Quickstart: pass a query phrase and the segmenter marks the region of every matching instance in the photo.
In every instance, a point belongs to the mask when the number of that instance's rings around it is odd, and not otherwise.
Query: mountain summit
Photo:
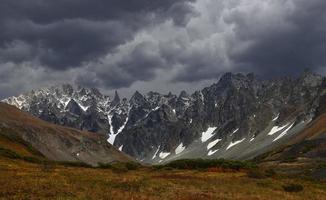
[[[310,124],[309,123],[319,115],[325,96],[325,78],[310,72],[306,72],[298,78],[280,78],[276,80],[262,80],[253,74],[240,74],[226,73],[217,83],[191,94],[182,91],[180,95],[175,95],[170,93],[166,95],[155,92],[150,92],[144,95],[136,91],[129,101],[125,98],[121,101],[117,91],[113,100],[108,96],[101,94],[98,90],[66,85],[33,91],[17,97],[11,97],[3,101],[30,113],[35,116],[50,122],[89,131],[93,131],[105,136],[108,140],[122,151],[143,162],[156,163],[182,158],[215,158],[246,159],[254,157],[268,151],[289,140]]]

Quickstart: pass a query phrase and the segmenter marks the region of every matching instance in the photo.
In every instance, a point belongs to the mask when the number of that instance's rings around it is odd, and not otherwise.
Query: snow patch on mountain
[[[76,101],[80,108],[85,112],[87,111],[90,106],[84,106],[80,103]]]
[[[271,121],[276,121],[279,117],[279,113],[278,115]]]
[[[217,139],[211,142],[207,145],[207,150],[208,150],[215,146],[218,142],[222,141],[222,139]]]
[[[111,134],[110,134],[108,139],[106,140],[112,145],[113,145],[116,137],[118,134],[113,134],[115,133]]]
[[[234,134],[239,131],[239,128],[238,128],[231,133]]]
[[[71,100],[72,99],[65,96],[59,99],[59,100],[62,105],[63,105],[63,109],[67,109],[66,108],[68,104]]]
[[[186,147],[182,144],[184,143],[180,143],[178,147],[175,149],[175,153],[176,155],[182,153],[185,149]]]
[[[167,157],[172,153],[168,152],[161,152],[159,155],[159,156],[161,159],[165,159]]]
[[[281,132],[283,133],[279,134],[279,136],[274,139],[273,142],[280,139],[281,138],[285,136],[292,127],[293,127],[294,123],[293,124],[288,127],[288,128]]]
[[[156,158],[158,153],[160,149],[160,146],[158,146],[158,147],[152,158],[152,160]]]
[[[241,143],[245,140],[245,138],[240,140],[233,142],[232,141],[226,149],[227,150]]]
[[[202,140],[202,142],[206,142],[208,140],[212,137],[214,136],[214,131],[218,128],[216,127],[210,127],[204,132],[202,132],[201,142]]]
[[[126,125],[128,122],[129,118],[127,117],[124,123],[118,130],[116,134],[117,134],[121,133],[124,129]]]
[[[209,156],[211,156],[217,152],[219,150],[211,150],[206,154]]]
[[[127,116],[126,120],[123,125],[119,128],[117,132],[115,134],[114,132],[112,124],[112,115],[109,115],[108,120],[109,118],[110,130],[108,141],[108,142],[113,145],[118,134],[120,134],[124,129],[128,121],[128,117]]]
[[[110,127],[110,131],[109,135],[115,134],[114,133],[112,122],[112,119],[113,115],[108,115],[108,118]]]
[[[269,135],[271,135],[269,136],[273,135],[278,132],[282,130],[288,126],[289,124],[285,125],[280,127],[281,126],[274,126],[270,131],[268,134]]]

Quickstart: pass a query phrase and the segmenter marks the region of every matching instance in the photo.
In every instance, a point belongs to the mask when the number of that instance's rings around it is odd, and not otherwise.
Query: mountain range
[[[130,99],[120,98],[117,91],[113,98],[103,94],[97,89],[65,84],[31,91],[21,95],[2,100],[2,102],[12,105],[41,119],[55,124],[74,128],[85,131],[95,132],[120,150],[141,162],[155,164],[183,158],[207,158],[250,159],[260,156],[294,140],[319,120],[320,121],[325,112],[326,86],[326,78],[310,71],[305,71],[299,78],[285,77],[272,80],[265,80],[253,74],[242,74],[226,73],[214,84],[192,94],[182,91],[179,95],[154,92],[142,94],[136,91]],[[325,149],[313,156],[325,158]]]

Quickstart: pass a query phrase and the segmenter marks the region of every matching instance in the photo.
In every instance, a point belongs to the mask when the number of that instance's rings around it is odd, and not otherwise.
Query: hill
[[[58,161],[81,162],[96,166],[98,163],[125,162],[133,160],[130,157],[124,154],[108,143],[103,136],[97,134],[56,125],[49,123],[34,117],[12,106],[0,102],[0,149],[3,154],[16,154],[23,157],[42,158]]]

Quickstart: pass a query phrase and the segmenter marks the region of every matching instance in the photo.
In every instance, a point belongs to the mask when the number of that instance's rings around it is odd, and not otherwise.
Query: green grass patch
[[[44,155],[37,150],[30,144],[24,140],[20,137],[12,133],[15,131],[10,129],[4,128],[3,127],[0,131],[1,131],[0,138],[2,137],[3,138],[15,143],[18,143],[25,147],[30,153],[34,155],[39,157],[43,157],[44,159]]]
[[[302,189],[304,189],[302,185],[298,184],[288,184],[290,185],[286,185],[282,186],[284,190],[284,191],[289,192],[299,192],[304,190]]]
[[[0,156],[7,157],[5,158],[17,159],[21,159],[22,157],[17,153],[11,150],[3,148],[0,147]]]
[[[206,169],[218,167],[220,168],[236,170],[247,169],[252,169],[257,167],[257,165],[251,162],[245,161],[234,161],[222,159],[215,159],[217,160],[209,159],[181,159],[183,160],[178,160],[162,165],[155,165],[154,168],[157,169],[171,168],[174,169],[180,169],[197,170]]]
[[[105,164],[103,163],[98,163],[98,167],[96,168],[106,169],[110,169],[115,172],[125,172],[133,170],[136,170],[142,167],[139,163],[131,162],[116,162],[114,163]]]

